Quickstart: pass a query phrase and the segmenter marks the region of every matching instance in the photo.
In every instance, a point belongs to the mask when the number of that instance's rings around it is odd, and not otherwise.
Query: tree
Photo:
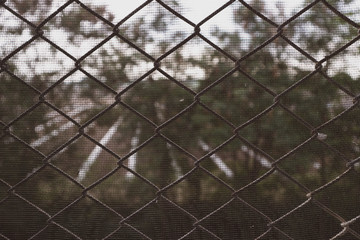
[[[119,217],[106,210],[89,196],[95,197],[125,217],[132,216],[125,222],[154,238],[179,238],[192,228],[192,219],[169,203],[169,199],[200,219],[232,198],[232,192],[219,179],[235,190],[240,189],[269,171],[276,160],[278,169],[259,182],[239,193],[240,197],[254,206],[274,220],[302,203],[307,192],[279,171],[285,172],[312,191],[324,185],[347,170],[346,161],[356,159],[359,155],[358,142],[359,123],[355,108],[323,127],[324,123],[349,108],[354,97],[359,94],[358,77],[351,76],[345,69],[335,68],[339,61],[332,57],[323,61],[321,70],[312,75],[315,64],[354,37],[355,29],[335,16],[324,3],[320,2],[299,19],[295,20],[284,28],[281,36],[254,54],[240,61],[236,61],[276,34],[277,30],[269,21],[265,21],[241,4],[236,5],[233,18],[238,30],[230,33],[217,28],[209,36],[225,53],[208,45],[194,55],[189,54],[188,46],[203,40],[198,35],[179,48],[175,46],[191,34],[193,30],[171,28],[181,21],[156,2],[148,6],[155,14],[133,16],[118,28],[119,35],[100,45],[89,56],[85,54],[114,32],[113,16],[102,6],[87,6],[105,19],[99,19],[84,6],[73,3],[43,26],[44,36],[35,31],[36,39],[22,51],[31,61],[24,67],[18,54],[7,59],[8,49],[4,49],[5,63],[0,74],[1,108],[1,124],[5,129],[0,150],[2,155],[0,180],[2,199],[9,187],[36,172],[33,177],[15,191],[53,216],[82,194],[82,189],[65,177],[61,170],[87,187],[92,186],[86,196],[54,219],[83,238],[102,238],[118,226]],[[222,238],[239,239],[256,238],[268,229],[263,218],[236,199],[200,224]],[[338,224],[310,204],[275,225],[291,236],[300,239],[310,238],[304,230],[308,229],[316,239],[329,238],[336,234]],[[353,212],[359,187],[359,170],[357,164],[341,181],[315,194],[316,199],[348,220],[356,216]],[[39,23],[48,16],[57,3],[50,1],[34,1],[30,8],[26,1],[15,1],[13,6],[23,17],[37,16],[33,22]],[[45,221],[45,217],[32,222],[29,228],[15,235],[14,225],[6,225],[8,230],[0,232],[6,236],[21,238],[32,236]],[[16,195],[0,203],[3,219],[9,219],[18,206],[28,210]],[[285,14],[278,4],[280,16],[272,14],[262,1],[252,1],[250,5],[274,21]],[[2,31],[21,40],[29,27],[21,21],[15,28],[4,26]],[[120,239],[137,233],[132,229],[124,226],[118,233]],[[292,41],[314,57],[309,59],[290,46]],[[342,8],[343,2],[328,2],[350,17],[354,14]],[[43,159],[54,151],[50,164],[41,169]],[[195,239],[207,239],[206,233],[199,230],[192,235]],[[35,108],[15,122],[11,122],[34,104]],[[58,235],[56,228],[44,231],[53,237]],[[176,9],[182,7],[175,1],[166,4]],[[202,157],[224,143],[220,149],[208,157]],[[266,236],[275,239],[280,238],[274,230]],[[41,63],[51,62],[50,69],[40,68]],[[133,216],[131,214],[148,203],[149,206]],[[305,142],[303,146],[285,158],[286,154]],[[80,125],[85,129],[82,136],[77,135]],[[62,113],[74,118],[79,125],[70,121]],[[302,79],[302,83],[291,89],[286,89]],[[333,38],[326,32],[342,33]],[[68,146],[61,151],[57,151],[65,142]],[[67,141],[74,136],[79,136],[68,145]],[[346,201],[346,207],[339,208],[339,203]],[[185,180],[172,184],[185,175]],[[311,221],[314,225],[309,227],[304,224]],[[91,186],[100,178],[102,183]],[[83,226],[82,221],[87,221],[89,225]],[[44,46],[51,50],[44,53]]]

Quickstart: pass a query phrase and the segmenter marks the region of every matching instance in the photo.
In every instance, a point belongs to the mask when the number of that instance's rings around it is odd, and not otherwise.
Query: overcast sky
[[[187,18],[196,24],[227,2],[229,0],[180,0],[179,2],[182,8],[182,14]],[[300,11],[303,6],[304,0],[264,0],[268,9],[274,11],[276,19],[271,19],[279,24],[292,16],[294,12]],[[202,26],[201,29],[202,33],[209,33],[212,27],[216,26],[223,30],[233,31],[236,27],[233,21],[233,9],[241,3],[235,1],[232,6],[225,9]],[[132,11],[146,1],[144,0],[135,0],[127,1],[124,5],[124,1],[114,0],[103,0],[99,3],[108,5],[110,10],[114,13],[115,17],[114,22],[119,21]],[[360,70],[358,66],[359,55],[357,51],[357,54],[350,54],[345,60],[345,64],[348,68],[348,73],[354,77],[356,76],[360,76]],[[276,15],[277,7],[275,6],[277,2],[281,2],[283,4],[286,16],[285,19],[281,19]],[[360,0],[356,0],[351,4],[346,4],[342,7],[350,9],[359,8],[360,4]],[[360,14],[356,15],[352,15],[351,17],[355,22],[360,22]],[[144,13],[149,13],[148,9],[144,9]],[[253,0],[247,0],[246,3],[251,3]],[[157,4],[155,1],[151,4]],[[162,1],[166,2],[168,1],[164,0]],[[180,26],[176,26],[178,29]],[[344,65],[342,61],[342,66]],[[185,27],[187,27],[185,23]]]
[[[181,14],[196,24],[227,2],[229,0],[178,0],[181,4]],[[219,13],[202,26],[201,29],[202,33],[210,39],[216,42],[217,41],[211,38],[210,30],[215,26],[218,27],[224,31],[233,31],[237,28],[233,21],[233,9],[241,4],[236,0],[232,5]],[[103,5],[107,5],[109,10],[112,11],[115,17],[113,23],[116,23],[121,20],[131,12],[145,2],[147,0],[130,0],[126,1],[122,0],[98,0],[95,4]],[[268,9],[273,10],[275,14],[277,10],[275,4],[282,1],[286,15],[286,19],[281,19],[276,15],[274,21],[280,24],[288,18],[292,16],[295,11],[299,11],[303,5],[303,0],[264,0]],[[357,54],[347,58],[346,65],[350,67],[352,76],[360,76],[360,69],[357,67],[358,63],[359,55]],[[172,29],[183,30],[189,35],[193,32],[192,27],[178,19]],[[4,45],[0,38],[0,46],[9,48],[8,52],[19,45],[18,41],[22,41],[31,37],[29,32],[22,38],[14,39],[10,47],[8,43]],[[137,14],[137,16],[144,14],[150,14],[154,11],[154,7],[159,4],[154,0],[150,5]],[[53,40],[59,42],[66,42],[65,35],[60,31],[59,35],[53,30]],[[82,44],[84,47],[83,51],[78,51],[80,55],[89,50],[93,46],[90,44]],[[353,8],[353,5],[360,5],[360,0],[355,0],[353,4],[344,5],[344,8]],[[94,4],[94,0],[81,0],[85,4]],[[360,22],[360,14],[356,16],[351,16],[356,22]],[[201,46],[197,45],[195,49],[200,49]],[[5,15],[12,15],[6,11],[5,11]],[[253,0],[247,0],[246,2],[251,3]],[[191,43],[186,46],[190,49]],[[47,64],[51,68],[54,66],[50,64]],[[197,54],[192,50],[187,51]],[[170,0],[162,0],[166,2]],[[15,18],[11,16],[13,20]]]
[[[181,0],[179,1],[184,10],[182,14],[190,20],[197,24],[199,22],[220,7],[229,0]],[[116,0],[104,0],[100,3],[106,3],[115,14],[116,20],[120,20],[133,10],[146,1],[142,0],[136,0],[126,1],[126,5],[122,1]],[[282,2],[284,5],[286,13],[290,16],[290,13],[301,6],[303,2],[302,0],[265,0],[264,2],[266,3],[268,8],[275,8],[276,2]],[[228,26],[225,21],[220,21],[218,25],[222,25],[223,22],[224,27]],[[252,1],[246,1],[250,3]],[[234,3],[235,5],[240,3]],[[228,17],[232,17],[229,14]],[[226,9],[222,11],[226,11]]]

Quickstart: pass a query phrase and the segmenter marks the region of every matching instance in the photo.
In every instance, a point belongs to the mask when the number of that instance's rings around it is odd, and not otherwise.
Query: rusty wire
[[[350,90],[333,81],[322,68],[324,63],[349,47],[360,39],[360,34],[321,60],[317,60],[303,49],[284,35],[283,32],[286,26],[317,4],[323,4],[331,11],[355,28],[360,29],[359,25],[344,15],[325,0],[315,0],[302,9],[296,14],[279,25],[268,18],[243,0],[238,1],[249,10],[274,27],[276,31],[274,35],[257,47],[238,59],[218,46],[201,33],[201,26],[237,0],[230,0],[197,24],[191,21],[161,0],[148,0],[115,25],[78,0],[69,0],[55,11],[38,25],[34,24],[8,6],[6,0],[1,2],[1,7],[15,16],[34,30],[33,37],[12,51],[0,61],[0,73],[5,72],[34,90],[38,96],[38,102],[8,123],[1,122],[2,128],[0,139],[9,136],[19,141],[26,147],[42,158],[43,165],[13,186],[0,178],[1,183],[7,186],[7,197],[0,199],[0,205],[12,196],[19,199],[46,216],[47,220],[38,232],[29,238],[32,239],[51,226],[55,225],[79,240],[81,238],[55,220],[57,216],[84,198],[90,199],[115,214],[119,217],[119,223],[113,232],[109,232],[103,239],[110,238],[125,225],[147,240],[151,238],[127,221],[134,215],[142,211],[150,205],[162,200],[178,209],[192,220],[193,228],[179,239],[184,239],[196,230],[205,232],[215,239],[222,239],[209,229],[202,225],[203,221],[210,218],[220,210],[234,201],[239,201],[255,214],[259,216],[267,223],[268,229],[256,238],[263,239],[271,232],[275,231],[285,239],[294,239],[278,227],[277,223],[307,205],[313,204],[338,221],[341,230],[332,240],[349,233],[354,239],[360,239],[360,234],[352,228],[352,223],[360,221],[358,216],[352,219],[345,219],[319,201],[314,196],[334,183],[341,180],[345,175],[354,170],[354,165],[360,162],[360,158],[352,159],[344,159],[347,170],[331,181],[312,191],[298,181],[279,167],[278,164],[317,137],[322,129],[359,105],[359,97]],[[152,2],[156,2],[169,12],[188,24],[194,29],[193,33],[159,57],[155,58],[129,40],[118,31],[119,27],[135,14]],[[161,61],[188,42],[197,36],[233,62],[233,67],[229,72],[212,83],[199,92],[195,92],[169,75],[161,66]],[[290,45],[314,64],[314,70],[309,74],[291,85],[280,93],[276,93],[260,82],[255,79],[242,68],[242,63],[278,38],[283,39]],[[153,62],[153,67],[146,73],[120,92],[115,91],[82,68],[81,63],[89,56],[112,38],[118,38]],[[239,126],[234,125],[203,102],[201,97],[211,89],[223,82],[234,72],[239,72],[267,92],[273,96],[273,103],[266,109]],[[160,125],[156,124],[124,102],[121,97],[130,89],[140,82],[154,71],[160,72],[193,96],[193,102],[180,112]],[[282,103],[283,97],[299,85],[318,72],[338,88],[353,99],[353,104],[337,116],[318,126],[312,125],[294,113]],[[71,4],[77,4],[85,10],[113,29],[106,38],[79,58],[75,58],[66,50],[44,36],[44,28],[49,21]],[[186,113],[196,105],[200,106],[233,129],[233,135],[224,142],[203,156],[198,158],[161,133],[168,125]],[[74,61],[74,67],[68,73],[42,92],[33,87],[12,73],[7,66],[7,62],[23,49],[37,39],[42,39]],[[85,123],[81,124],[45,99],[46,95],[69,76],[77,71],[82,72],[107,89],[113,96],[113,103]],[[89,135],[84,131],[88,126],[117,105],[122,105],[150,124],[153,128],[153,136],[124,156],[120,156]],[[203,160],[214,154],[235,138],[245,143],[255,151],[265,156],[272,161],[270,169],[264,174],[240,189],[235,189],[201,166]],[[284,155],[276,159],[248,141],[239,132],[258,119],[262,118],[275,107],[279,107],[286,111],[309,131],[310,137]],[[148,144],[156,137],[160,137],[168,143],[194,160],[193,168],[177,180],[164,187],[160,188],[149,180],[123,164],[125,160]],[[12,126],[36,108],[43,103],[77,126],[78,132],[59,147],[47,155],[34,148],[10,131]],[[118,166],[106,175],[87,187],[82,184],[52,163],[52,158],[61,151],[82,136],[87,138],[108,153],[118,159]],[[165,196],[165,192],[185,179],[198,169],[207,174],[233,193],[228,201],[201,219],[197,218],[192,214]],[[146,183],[156,189],[153,199],[126,217],[91,195],[89,191],[117,172],[121,168],[126,169]],[[272,219],[255,207],[241,198],[241,193],[245,190],[266,178],[275,172],[281,174],[284,178],[296,185],[302,190],[306,200],[296,207],[276,219]],[[22,196],[16,191],[18,187],[28,181],[39,173],[45,167],[51,168],[70,180],[82,190],[82,194],[55,214],[51,215]],[[330,145],[318,138],[331,151],[338,154]],[[8,238],[0,232],[0,237]]]

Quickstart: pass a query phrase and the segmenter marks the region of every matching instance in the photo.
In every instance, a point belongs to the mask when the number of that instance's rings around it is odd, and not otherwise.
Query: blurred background
[[[282,28],[282,34],[252,54],[250,52],[277,34],[279,27],[312,1],[188,1],[166,0],[158,1],[92,1],[9,0],[0,6],[0,49],[1,59],[0,84],[0,237],[7,239],[72,239],[77,237],[85,239],[147,239],[254,239],[264,234],[261,239],[329,239],[343,230],[340,223],[356,218],[351,227],[340,239],[356,239],[360,234],[360,165],[360,116],[359,105],[360,81],[358,29],[360,2],[356,0],[319,1],[301,15],[293,19]],[[307,201],[311,191],[313,200],[280,220],[271,229],[267,225]],[[209,19],[204,19],[224,5],[224,9]],[[194,27],[200,23],[200,32],[194,35]],[[200,227],[192,226],[201,218]],[[344,20],[336,10],[348,18]]]

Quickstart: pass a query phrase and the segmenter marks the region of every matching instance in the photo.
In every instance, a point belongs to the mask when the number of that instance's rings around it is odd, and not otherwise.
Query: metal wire
[[[38,156],[42,158],[43,164],[25,178],[13,185],[0,178],[1,183],[7,186],[7,196],[0,200],[0,206],[10,198],[15,197],[47,217],[47,221],[41,227],[30,239],[34,239],[51,226],[56,226],[77,239],[82,238],[55,220],[57,216],[70,209],[85,197],[101,206],[106,211],[112,211],[119,219],[118,225],[114,227],[114,231],[102,238],[109,239],[124,227],[128,227],[142,238],[152,239],[136,227],[132,225],[128,220],[151,205],[159,202],[163,202],[177,209],[191,220],[193,227],[179,239],[184,239],[190,236],[193,231],[200,231],[206,233],[210,237],[217,239],[222,239],[203,224],[207,220],[212,218],[217,212],[235,202],[239,202],[248,209],[267,223],[267,229],[255,239],[266,239],[270,233],[277,232],[283,239],[294,239],[279,227],[278,223],[311,204],[322,210],[329,216],[337,221],[341,231],[331,239],[337,239],[346,234],[355,239],[360,239],[360,234],[352,228],[354,222],[359,222],[359,216],[352,219],[345,219],[320,201],[315,196],[336,182],[340,181],[354,170],[354,165],[359,162],[359,158],[353,160],[345,158],[344,165],[347,169],[332,180],[312,191],[306,187],[280,167],[279,164],[315,139],[321,142],[330,151],[337,155],[343,156],[319,138],[321,130],[354,109],[359,106],[359,96],[340,84],[332,80],[323,69],[323,64],[348,48],[360,39],[358,35],[319,61],[283,34],[285,28],[291,23],[317,4],[322,4],[353,27],[360,29],[359,25],[343,14],[325,0],[319,0],[313,1],[290,18],[279,25],[244,1],[230,0],[197,24],[191,21],[161,0],[148,0],[116,24],[114,24],[78,0],[69,0],[55,11],[38,25],[34,24],[8,6],[6,1],[1,1],[1,7],[16,17],[34,31],[34,36],[11,52],[0,61],[0,73],[7,73],[33,90],[38,96],[37,102],[8,123],[1,122],[2,128],[0,138],[10,137],[15,139]],[[264,42],[238,59],[228,52],[222,49],[201,33],[201,26],[235,2],[240,3],[257,16],[275,28],[276,32]],[[193,33],[157,58],[152,56],[120,33],[119,28],[143,8],[153,2],[157,3],[169,12],[193,28]],[[195,92],[169,75],[161,65],[162,61],[171,54],[186,44],[197,36],[234,63],[232,69],[199,92]],[[281,92],[276,93],[246,72],[242,65],[250,57],[278,39],[282,39],[314,64],[314,70]],[[147,72],[124,89],[118,92],[87,72],[80,64],[102,46],[114,38],[119,38],[153,63],[153,67]],[[202,101],[202,96],[224,81],[235,72],[239,72],[272,96],[274,102],[267,108],[239,126],[233,124]],[[123,101],[122,96],[144,79],[157,70],[193,96],[193,100],[188,106],[171,118],[160,124],[155,123]],[[293,112],[282,101],[289,92],[301,85],[316,73],[323,75],[329,82],[353,99],[353,103],[341,113],[318,126],[314,126]],[[71,4],[77,4],[83,9],[97,18],[113,30],[102,41],[79,58],[75,57],[65,49],[55,43],[43,35],[47,24]],[[73,68],[64,76],[50,86],[46,90],[41,92],[11,72],[6,63],[23,49],[38,39],[42,39],[72,60],[74,64]],[[76,71],[82,72],[101,85],[114,96],[113,102],[82,125],[79,122],[54,105],[46,99],[48,93]],[[221,144],[200,158],[195,156],[166,136],[162,131],[196,106],[200,106],[233,130],[233,135]],[[120,156],[85,132],[86,128],[119,104],[123,106],[153,127],[153,135],[126,155]],[[234,139],[238,139],[243,142],[254,151],[268,158],[271,162],[271,167],[261,176],[239,189],[235,189],[200,164],[206,159],[219,151]],[[266,118],[266,114],[276,107],[282,109],[289,114],[299,123],[308,129],[309,137],[279,158],[274,158],[241,135],[241,131],[259,119]],[[156,138],[161,138],[169,144],[193,160],[193,168],[178,179],[161,188],[151,181],[128,167],[123,162],[151,142]],[[17,136],[11,131],[11,127],[41,105],[46,105],[74,124],[79,131],[59,147],[48,154],[44,154]],[[113,170],[87,187],[52,163],[53,157],[81,137],[85,137],[118,160],[117,165]],[[227,202],[200,219],[193,214],[165,196],[166,191],[173,188],[199,170],[214,179],[225,188],[232,192]],[[150,186],[156,191],[152,199],[125,217],[115,210],[88,192],[119,171],[125,169]],[[82,192],[73,202],[69,203],[54,214],[49,213],[19,194],[17,189],[41,172],[46,167],[54,170],[74,183]],[[246,190],[276,173],[292,184],[303,190],[303,196],[307,199],[300,204],[276,219],[272,219],[256,207],[244,200],[240,195]],[[1,238],[8,238],[0,233]]]

